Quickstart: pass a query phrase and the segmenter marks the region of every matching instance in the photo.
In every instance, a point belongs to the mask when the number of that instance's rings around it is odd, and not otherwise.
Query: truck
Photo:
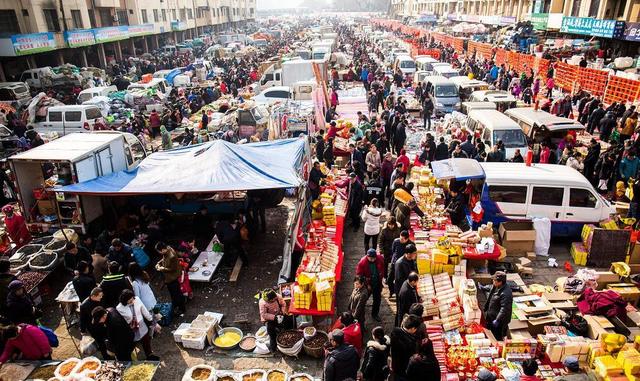
[[[315,80],[315,74],[313,68],[313,64],[318,64],[323,82],[328,80],[328,60],[293,60],[281,63],[281,65],[275,64],[266,69],[259,82],[259,91],[275,86],[286,86],[293,87],[296,82],[302,81]]]
[[[76,133],[67,135],[27,151],[12,156],[8,159],[13,178],[13,184],[17,194],[18,204],[29,230],[35,233],[51,232],[64,227],[86,233],[90,224],[102,216],[103,206],[100,197],[88,195],[75,195],[59,192],[60,187],[89,180],[123,170],[134,170],[146,156],[145,148],[133,134],[110,131],[88,133]]]
[[[329,59],[330,56],[334,49],[334,42],[330,40],[322,40],[312,44],[312,59]]]

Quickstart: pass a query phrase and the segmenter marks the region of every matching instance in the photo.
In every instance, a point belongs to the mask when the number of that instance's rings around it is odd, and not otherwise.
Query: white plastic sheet
[[[549,219],[545,217],[543,218],[533,218],[532,220],[534,228],[536,232],[536,237],[535,241],[534,250],[537,256],[548,256],[549,252],[551,233],[551,223]]]

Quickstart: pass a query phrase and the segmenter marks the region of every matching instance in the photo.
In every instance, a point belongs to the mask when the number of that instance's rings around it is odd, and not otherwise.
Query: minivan
[[[29,104],[32,98],[30,92],[29,87],[26,83],[22,82],[5,82],[0,84],[0,103],[5,103],[11,105],[17,109],[22,106],[25,106]]]
[[[117,92],[116,86],[97,86],[99,87],[94,87],[86,89],[81,91],[78,96],[78,100],[79,104],[81,104],[92,99],[92,98],[100,96],[108,96],[112,93]]]
[[[404,77],[408,77],[406,76],[412,77],[416,70],[416,66],[414,60],[410,56],[406,55],[401,55],[396,58],[394,62],[393,68],[394,72],[400,71]]]
[[[435,114],[438,116],[455,111],[459,111],[461,104],[456,86],[447,78],[440,76],[429,76],[425,78],[426,82],[431,84],[431,91],[430,95],[432,96],[435,108]]]
[[[170,91],[171,88],[166,79],[162,78],[152,78],[148,83],[139,82],[130,84],[127,88],[127,90],[131,90],[142,89],[144,90],[149,89],[155,89],[163,94],[167,95]]]
[[[469,102],[462,102],[462,106],[461,108],[463,113],[467,115],[472,111],[475,110],[496,110],[497,108],[496,104],[492,102],[473,102],[467,101]]]
[[[443,66],[438,66],[434,67],[433,74],[433,75],[437,75],[442,76],[446,78],[450,78],[452,77],[459,76],[459,70],[452,68],[454,67],[448,66]]]
[[[576,121],[571,119],[556,116],[544,111],[535,109],[530,107],[524,108],[513,108],[505,111],[505,114],[517,123],[528,138],[534,144],[538,144],[550,139],[552,144],[557,144],[566,136],[569,131],[578,131],[586,129],[583,125]]]
[[[471,101],[470,97],[472,93],[478,90],[486,90],[489,88],[489,84],[483,81],[471,79],[467,76],[458,76],[460,75],[449,78],[458,88],[461,100],[464,102],[468,100]]]
[[[495,225],[508,221],[529,221],[533,218],[548,218],[551,222],[551,237],[571,237],[579,235],[584,224],[597,223],[607,219],[615,212],[615,208],[595,190],[593,186],[581,173],[570,167],[548,164],[536,164],[528,166],[524,163],[510,163],[478,162],[472,159],[456,158],[431,162],[433,173],[437,179],[453,179],[460,182],[470,180],[474,191],[480,194],[480,201],[483,212],[483,223],[491,222]]]
[[[430,76],[433,70],[433,64],[439,62],[431,56],[427,56],[423,55],[421,56],[417,56],[415,60],[416,64],[416,69],[420,71],[425,71],[429,73]]]
[[[479,90],[472,93],[469,100],[477,102],[484,102],[486,101],[493,102],[497,105],[497,109],[503,112],[509,109],[517,106],[517,99],[513,95],[506,91],[500,90],[493,90],[477,89]]]
[[[96,120],[102,118],[102,114],[99,108],[94,105],[64,105],[62,106],[52,106],[47,109],[47,113],[43,120],[37,121],[31,124],[38,133],[44,137],[54,134],[61,136],[75,132],[87,132],[92,131]]]
[[[487,151],[501,140],[504,145],[506,150],[505,156],[507,160],[513,158],[516,149],[519,149],[523,158],[528,150],[527,139],[517,123],[502,113],[496,110],[473,110],[468,113],[467,127],[470,132],[479,132],[483,143],[488,146]]]

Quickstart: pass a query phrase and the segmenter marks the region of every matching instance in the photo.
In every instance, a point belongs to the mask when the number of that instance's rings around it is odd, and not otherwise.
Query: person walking
[[[378,199],[371,199],[370,206],[366,206],[362,212],[362,221],[365,223],[364,228],[364,245],[366,251],[370,248],[377,249],[378,243],[378,236],[380,233],[380,219],[381,219],[383,210],[378,206],[379,204]]]
[[[360,370],[364,381],[385,381],[389,374],[388,358],[390,351],[390,338],[386,336],[382,327],[378,326],[372,330],[372,340],[368,341]]]
[[[426,338],[421,341],[418,353],[414,354],[409,360],[406,372],[408,381],[439,380],[441,376],[439,364],[434,352],[433,343],[430,339]]]
[[[329,338],[330,351],[327,353],[324,365],[323,376],[324,381],[339,381],[356,380],[359,366],[359,357],[355,348],[351,345],[345,344],[344,335],[342,329],[335,329],[330,333]]]
[[[395,268],[394,266],[395,274],[394,283],[395,291],[396,295],[399,295],[400,290],[404,283],[412,272],[417,272],[417,265],[416,261],[417,257],[417,249],[414,243],[408,243],[404,249],[404,255],[395,262]]]
[[[421,323],[421,319],[412,315],[408,315],[404,317],[401,326],[393,329],[390,336],[391,373],[396,381],[408,381],[407,375],[406,371],[411,357],[416,353],[417,344],[415,335]]]
[[[355,172],[351,172],[349,176],[349,191],[348,208],[348,212],[354,232],[358,232],[360,225],[360,213],[362,209],[362,205],[364,194],[364,190],[363,186],[357,176]]]
[[[162,259],[156,264],[156,270],[164,274],[164,281],[170,294],[173,309],[179,314],[184,314],[185,310],[185,298],[181,291],[180,292],[179,278],[182,272],[182,267],[180,266],[178,257],[173,249],[163,242],[157,242],[155,249],[162,255]]]
[[[369,249],[365,257],[361,258],[357,265],[356,274],[364,278],[365,283],[369,293],[373,298],[372,308],[371,313],[374,320],[381,321],[379,314],[381,300],[382,286],[382,282],[384,271],[384,259],[382,255],[377,254],[376,249]]]
[[[410,307],[416,303],[421,303],[421,299],[418,293],[417,288],[419,277],[416,272],[411,272],[403,283],[397,295],[396,312],[396,325],[400,324],[405,314],[409,313]]]
[[[493,281],[489,289],[489,293],[483,310],[487,327],[493,334],[497,340],[501,340],[506,336],[508,325],[511,320],[513,298],[511,288],[506,283],[506,274],[501,271],[496,271],[492,277]]]
[[[145,353],[145,357],[147,361],[158,361],[159,357],[153,354],[151,343],[151,334],[149,327],[153,322],[153,316],[138,297],[134,293],[132,290],[127,289],[122,291],[119,299],[120,303],[115,307],[118,312],[131,328],[134,334],[134,342],[141,342]]]
[[[91,333],[99,348],[102,346],[106,347],[106,342],[108,339],[110,348],[115,354],[117,361],[132,361],[132,353],[135,347],[135,343],[134,339],[135,335],[131,327],[115,308],[110,308],[106,309],[100,306],[92,310],[92,316],[93,332]]]
[[[354,287],[349,299],[348,309],[356,320],[359,322],[362,330],[366,329],[365,328],[366,308],[366,304],[369,297],[369,294],[366,282],[365,277],[361,275],[356,275],[354,281]]]
[[[399,238],[400,234],[400,229],[396,221],[394,216],[390,216],[382,228],[378,239],[380,252],[383,256],[384,260],[383,279],[387,279],[388,275],[388,267],[391,262],[392,254],[392,246],[395,239]]]
[[[424,100],[422,105],[423,119],[424,126],[428,131],[431,130],[431,118],[433,114],[434,109],[434,105],[433,100],[430,95],[431,94],[426,94],[426,96],[424,96]]]
[[[391,251],[391,256],[390,267],[387,280],[387,285],[389,289],[390,297],[396,294],[394,283],[395,283],[395,265],[398,259],[400,259],[405,253],[405,249],[409,244],[413,243],[409,238],[409,234],[408,230],[402,230],[398,238],[393,241]]]

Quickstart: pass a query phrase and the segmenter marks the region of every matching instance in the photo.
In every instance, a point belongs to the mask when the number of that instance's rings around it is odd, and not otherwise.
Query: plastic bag
[[[256,346],[253,352],[254,353],[260,355],[262,355],[270,353],[270,351],[266,343],[258,340],[256,342]]]
[[[536,255],[543,256],[548,256],[549,252],[551,233],[551,223],[549,218],[533,218],[532,220],[534,228],[536,232],[536,236],[534,248]]]
[[[82,357],[91,356],[97,353],[98,349],[94,338],[88,335],[83,335],[79,345],[79,347]]]
[[[284,348],[279,345],[277,345],[278,350],[285,355],[295,357],[300,353],[303,347],[304,339],[305,338],[302,338],[290,348]]]
[[[182,379],[182,381],[196,381],[193,377],[193,372],[198,369],[205,369],[210,371],[210,375],[206,378],[201,378],[197,380],[212,381],[216,378],[216,373],[214,368],[208,365],[204,364],[199,364],[188,369],[185,373]]]

